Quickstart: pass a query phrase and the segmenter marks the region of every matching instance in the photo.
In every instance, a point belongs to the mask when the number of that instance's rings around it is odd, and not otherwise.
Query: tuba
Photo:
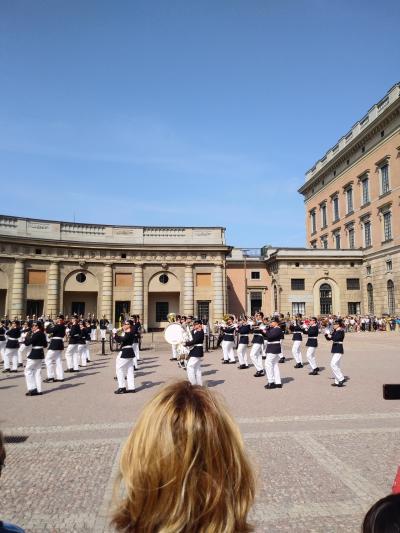
[[[172,312],[167,315],[167,319],[169,323],[175,323],[176,321],[176,314]]]

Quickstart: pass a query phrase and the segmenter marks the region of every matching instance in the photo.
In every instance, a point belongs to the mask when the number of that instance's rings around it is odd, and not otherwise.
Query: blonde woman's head
[[[253,530],[247,521],[247,515],[253,501],[255,488],[253,471],[246,457],[242,439],[238,428],[222,404],[208,389],[184,381],[166,387],[147,404],[123,448],[120,464],[120,479],[124,494],[113,517],[113,524],[118,531],[152,533],[215,533],[246,532]]]

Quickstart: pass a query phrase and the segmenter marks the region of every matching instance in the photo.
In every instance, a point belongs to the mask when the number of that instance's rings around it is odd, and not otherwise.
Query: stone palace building
[[[299,191],[304,197],[306,214],[307,248],[286,248],[236,249],[226,245],[224,227],[130,227],[40,220],[0,215],[0,315],[17,316],[65,313],[89,313],[116,321],[122,313],[139,314],[146,329],[164,328],[169,312],[206,317],[212,322],[221,319],[225,313],[252,314],[258,309],[269,315],[274,312],[309,315],[342,314],[400,314],[400,84],[396,84],[306,174],[306,181]]]

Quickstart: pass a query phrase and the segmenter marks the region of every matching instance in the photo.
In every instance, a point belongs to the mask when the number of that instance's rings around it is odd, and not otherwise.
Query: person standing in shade
[[[312,317],[310,320],[310,324],[306,332],[308,336],[308,339],[306,343],[307,349],[307,358],[311,368],[311,372],[309,372],[309,375],[318,375],[319,371],[319,367],[317,366],[315,354],[318,343],[317,339],[319,331],[316,318]]]
[[[0,360],[4,362],[4,351],[6,344],[6,331],[5,320],[2,320],[0,324]]]
[[[265,386],[266,389],[282,388],[279,366],[279,357],[281,353],[281,341],[282,331],[280,327],[278,318],[274,317],[271,321],[271,327],[265,330],[264,335],[267,339],[268,342],[266,352],[266,362],[265,364],[268,383]]]
[[[123,331],[123,335],[116,335],[115,337],[118,343],[120,343],[121,349],[116,360],[116,372],[118,383],[118,389],[113,393],[118,394],[135,393],[134,374],[134,351],[132,346],[134,342],[134,334],[132,329],[133,321],[125,321],[122,327]],[[125,384],[125,378],[127,382],[127,388]]]
[[[237,351],[238,358],[239,362],[239,369],[244,369],[249,368],[248,363],[247,352],[249,341],[249,335],[251,328],[249,324],[247,324],[246,320],[242,320],[239,324],[238,330],[239,340]]]
[[[280,363],[284,363],[285,361],[285,356],[283,352],[283,348],[282,347],[284,339],[284,336],[286,332],[286,322],[282,313],[279,318],[279,325],[281,329],[281,342],[280,340],[281,348],[279,362]]]
[[[62,354],[64,350],[64,338],[66,333],[66,329],[64,321],[64,315],[59,315],[56,320],[56,324],[50,324],[46,331],[51,337],[49,347],[45,359],[47,373],[47,377],[44,381],[45,383],[54,382],[64,382],[64,374],[62,360]]]
[[[65,355],[67,363],[67,368],[66,372],[79,372],[79,347],[81,334],[81,330],[78,317],[74,316],[72,320],[72,324],[69,333],[69,343]]]
[[[331,363],[331,368],[334,375],[335,381],[331,386],[339,387],[343,387],[345,380],[344,376],[342,372],[339,364],[342,356],[344,352],[343,343],[345,335],[343,324],[342,320],[335,320],[333,327],[333,331],[331,334],[328,329],[325,332],[325,336],[328,341],[332,341],[332,345],[331,352],[332,356]]]
[[[192,334],[192,340],[185,343],[185,346],[192,347],[189,353],[189,359],[187,363],[187,373],[189,382],[193,385],[202,385],[202,377],[201,364],[204,353],[203,351],[204,335],[202,320],[194,320],[194,328]]]
[[[28,323],[29,322],[24,322],[22,326],[21,334],[19,340],[20,345],[18,351],[18,368],[23,366],[24,360],[27,355],[30,351],[29,346],[27,346],[25,342],[26,338],[30,335],[31,331],[31,329]]]
[[[302,336],[303,328],[301,322],[301,314],[295,320],[294,324],[291,324],[290,329],[293,334],[292,339],[293,343],[292,350],[292,354],[294,359],[296,363],[294,368],[303,368],[302,354],[301,351]]]
[[[100,318],[99,324],[100,334],[101,340],[106,339],[106,334],[109,323],[104,314],[101,320]]]
[[[226,325],[221,328],[223,332],[223,339],[221,344],[223,352],[223,364],[228,364],[232,363],[233,364],[237,361],[235,360],[234,347],[234,335],[237,328],[234,326],[232,317],[228,317]]]
[[[26,384],[28,391],[25,396],[36,396],[42,394],[42,388],[41,369],[44,358],[44,350],[47,346],[47,340],[41,323],[35,322],[32,326],[32,334],[26,341],[27,345],[31,346],[31,350],[28,356],[25,371]]]
[[[19,339],[21,335],[21,331],[19,321],[13,320],[10,328],[6,333],[6,338],[7,340],[4,351],[4,368],[3,373],[10,372],[16,373],[18,366],[18,359]]]

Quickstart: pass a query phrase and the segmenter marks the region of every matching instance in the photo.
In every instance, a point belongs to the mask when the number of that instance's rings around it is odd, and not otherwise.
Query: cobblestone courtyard
[[[399,333],[366,333],[346,335],[346,351],[342,366],[348,381],[342,390],[331,386],[329,345],[322,337],[317,362],[322,370],[320,376],[308,376],[308,364],[302,369],[294,369],[290,353],[291,341],[284,342],[288,362],[280,366],[284,384],[282,389],[264,390],[265,379],[253,379],[253,368],[240,372],[235,365],[222,365],[220,349],[206,354],[203,369],[205,383],[223,396],[240,425],[248,451],[258,473],[258,493],[252,516],[257,532],[358,532],[365,512],[373,502],[389,493],[400,459],[400,401],[383,401],[382,383],[400,383],[400,366]],[[121,446],[143,405],[163,384],[186,375],[170,360],[169,348],[158,334],[152,343],[148,334],[139,369],[135,376],[137,395],[113,395],[117,383],[113,380],[115,354],[99,355],[100,345],[91,346],[92,362],[85,370],[67,377],[63,384],[45,384],[42,397],[26,398],[24,375],[0,375],[0,425],[8,438],[6,467],[1,478],[0,505],[1,517],[25,527],[28,532],[109,532],[108,512]]]

